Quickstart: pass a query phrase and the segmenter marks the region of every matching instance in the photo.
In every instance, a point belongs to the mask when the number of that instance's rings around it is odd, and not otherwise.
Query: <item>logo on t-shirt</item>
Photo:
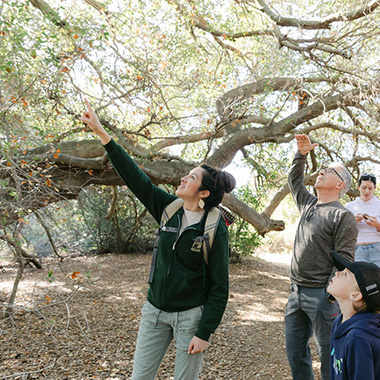
[[[335,348],[333,348],[331,352],[331,356],[333,356],[333,368],[336,374],[338,375],[342,373],[343,365],[343,358],[340,359],[336,359],[335,354]]]

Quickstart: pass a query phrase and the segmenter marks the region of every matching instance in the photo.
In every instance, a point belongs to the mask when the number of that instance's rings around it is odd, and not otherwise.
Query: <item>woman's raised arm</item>
[[[80,120],[89,126],[92,130],[100,139],[103,145],[106,145],[111,139],[111,138],[107,131],[104,129],[99,120],[93,109],[86,98],[84,98],[87,107],[87,111],[83,112],[82,117],[80,117]]]

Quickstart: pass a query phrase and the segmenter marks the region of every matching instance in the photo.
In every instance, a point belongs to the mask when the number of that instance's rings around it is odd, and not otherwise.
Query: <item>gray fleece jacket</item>
[[[317,204],[317,197],[309,193],[304,184],[304,173],[307,155],[303,155],[298,151],[294,158],[288,178],[288,183],[294,200],[301,214],[295,238],[293,255],[290,270],[290,279],[295,284],[307,287],[326,287],[330,278],[335,271],[331,254],[332,249],[349,261],[353,261],[356,247],[356,242],[358,231],[355,216],[338,201],[329,202],[324,204]]]

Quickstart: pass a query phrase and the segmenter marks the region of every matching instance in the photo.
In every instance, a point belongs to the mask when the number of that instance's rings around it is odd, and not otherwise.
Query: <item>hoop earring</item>
[[[199,208],[204,209],[205,204],[203,200],[201,199],[200,199],[198,204]]]

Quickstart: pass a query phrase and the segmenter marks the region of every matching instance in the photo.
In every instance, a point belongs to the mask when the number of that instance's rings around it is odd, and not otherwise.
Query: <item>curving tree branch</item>
[[[292,18],[284,17],[278,14],[272,10],[265,0],[257,0],[258,4],[262,7],[262,11],[269,16],[271,20],[279,26],[293,27],[305,29],[330,29],[332,23],[340,21],[349,22],[369,15],[375,11],[380,5],[380,0],[373,0],[369,2],[366,6],[361,7],[354,10],[346,11],[333,14],[323,19],[314,21]]]

